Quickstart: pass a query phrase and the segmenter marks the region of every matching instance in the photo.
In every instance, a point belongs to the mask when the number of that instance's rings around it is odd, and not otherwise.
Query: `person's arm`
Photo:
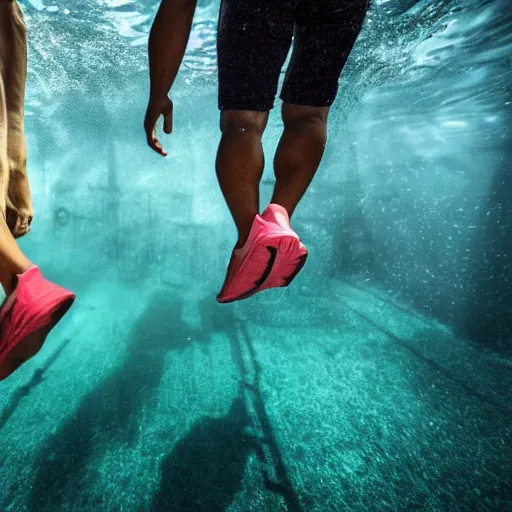
[[[171,87],[174,82],[183,58],[190,33],[197,0],[162,0],[161,4],[151,29],[148,48],[149,53],[150,95],[144,123],[148,145],[161,155],[166,156],[166,153],[155,136],[155,126],[160,115],[164,115],[164,133],[172,133],[172,119],[173,105],[168,96]]]

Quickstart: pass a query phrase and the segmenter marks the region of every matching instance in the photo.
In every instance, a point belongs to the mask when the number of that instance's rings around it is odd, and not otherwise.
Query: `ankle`
[[[18,276],[26,272],[33,265],[27,260],[28,263],[24,264],[17,265],[8,272],[3,273],[0,277],[0,282],[3,289],[6,295],[10,295],[15,289],[17,285]]]
[[[7,277],[2,276],[1,283],[1,284],[6,296],[8,296],[14,291],[16,287],[17,278],[16,274],[11,276],[7,276]]]
[[[269,206],[274,205],[285,211],[287,215],[289,220],[290,220],[294,212],[297,205],[291,201],[288,201],[275,196],[273,196],[269,205]]]
[[[243,247],[246,243],[248,239],[253,225],[256,217],[258,213],[253,211],[249,211],[249,212],[242,214],[237,215],[236,220],[236,225],[238,233],[238,239],[234,249],[239,249]]]
[[[236,243],[234,248],[235,250],[242,249],[246,243],[248,239],[249,235],[249,231],[247,232],[239,233],[237,242]]]
[[[23,274],[33,266],[34,266],[31,261],[26,258],[24,258],[24,260],[19,262],[14,265],[13,266],[11,270],[14,273],[12,274],[15,280],[16,278],[17,280],[17,276]]]

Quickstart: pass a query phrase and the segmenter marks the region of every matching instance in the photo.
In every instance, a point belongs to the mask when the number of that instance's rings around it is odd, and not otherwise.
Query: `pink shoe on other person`
[[[48,334],[70,308],[75,299],[75,295],[45,279],[37,266],[32,266],[25,273],[18,275],[18,281],[15,289],[7,298],[0,309],[0,380],[5,379],[20,366],[38,352],[42,346]]]

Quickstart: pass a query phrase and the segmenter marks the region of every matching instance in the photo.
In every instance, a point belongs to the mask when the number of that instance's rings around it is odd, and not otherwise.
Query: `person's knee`
[[[256,133],[261,136],[263,133],[267,123],[268,116],[268,112],[244,111],[238,110],[222,111],[221,116],[220,127],[222,132],[247,132]]]
[[[315,127],[316,128],[325,129],[327,122],[329,107],[313,107],[288,104],[284,103],[282,109],[282,117],[285,127],[288,127],[298,129]]]

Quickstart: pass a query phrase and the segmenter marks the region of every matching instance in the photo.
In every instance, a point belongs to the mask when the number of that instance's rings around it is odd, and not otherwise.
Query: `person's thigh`
[[[239,110],[265,112],[273,107],[280,73],[290,47],[294,23],[294,7],[297,0],[222,0],[220,13],[217,44],[219,83],[219,107],[220,111]]]
[[[336,97],[340,75],[361,29],[369,4],[368,0],[299,0],[296,18],[294,48],[281,94],[281,98],[284,102],[293,104],[322,107],[331,105]]]

